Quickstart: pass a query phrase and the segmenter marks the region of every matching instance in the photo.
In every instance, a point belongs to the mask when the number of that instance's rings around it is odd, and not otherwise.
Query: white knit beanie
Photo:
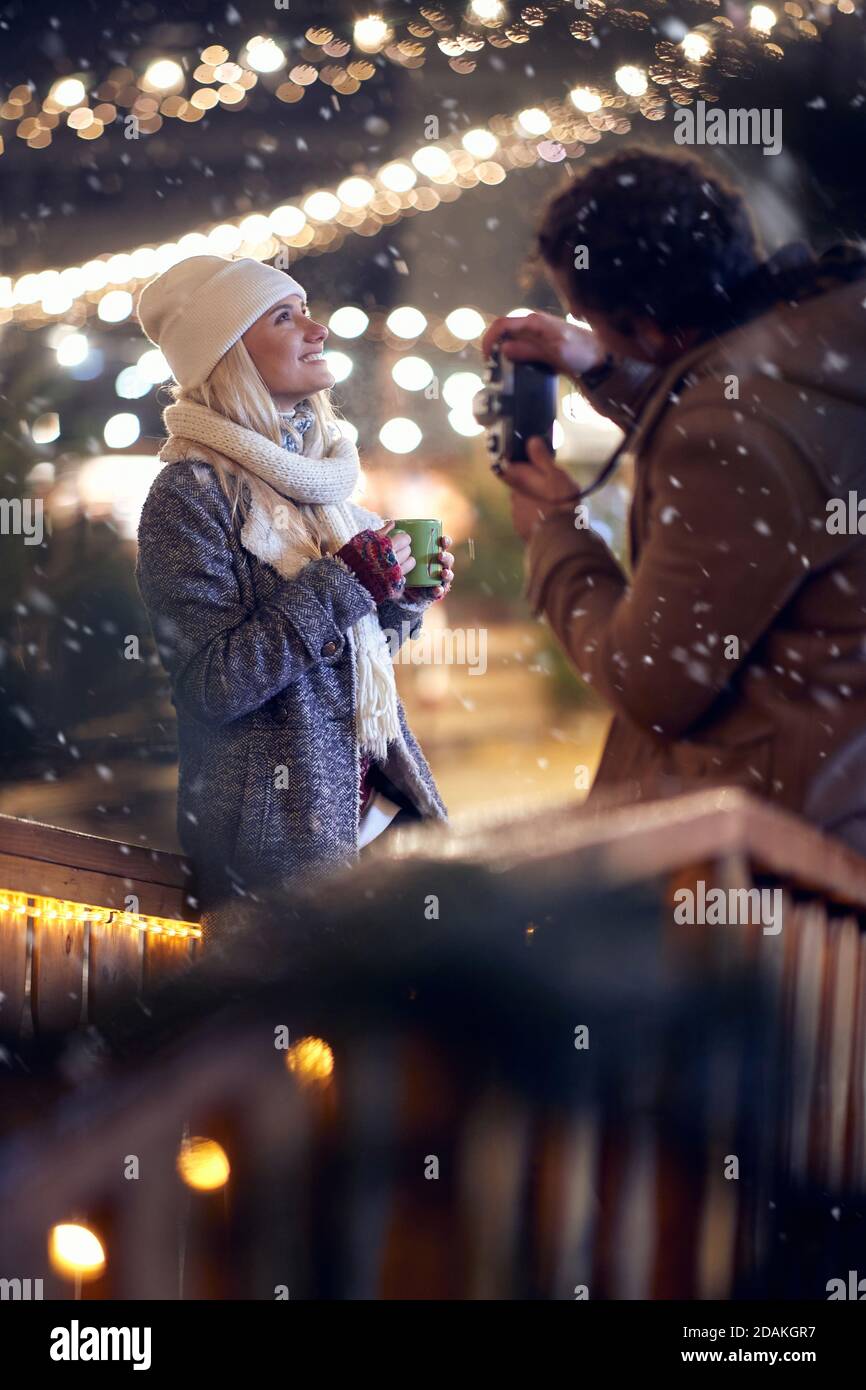
[[[184,258],[143,287],[137,309],[139,321],[148,339],[162,351],[178,384],[188,389],[202,384],[222,357],[261,315],[292,293],[305,297],[305,290],[296,280],[274,267],[251,258],[231,260],[211,254]]]

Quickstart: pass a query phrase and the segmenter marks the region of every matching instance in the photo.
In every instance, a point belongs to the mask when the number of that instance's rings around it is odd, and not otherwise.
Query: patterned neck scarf
[[[283,447],[292,452],[299,452],[299,446],[289,431],[289,424],[303,436],[314,423],[314,414],[306,397],[295,406],[284,412],[278,412],[281,424],[283,439]]]

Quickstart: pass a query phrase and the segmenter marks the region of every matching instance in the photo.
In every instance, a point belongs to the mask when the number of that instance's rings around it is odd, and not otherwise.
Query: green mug
[[[411,544],[411,554],[416,563],[406,576],[407,587],[434,587],[441,583],[441,567],[437,558],[440,547],[439,539],[443,533],[442,524],[439,520],[425,519],[398,519],[389,535],[392,539],[396,531],[403,531],[409,535]]]

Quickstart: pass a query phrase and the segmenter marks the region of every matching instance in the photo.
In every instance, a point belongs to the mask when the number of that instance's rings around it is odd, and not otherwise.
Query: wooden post
[[[34,925],[33,969],[31,994],[34,1028],[44,1033],[68,1032],[76,1028],[83,1019],[86,935],[84,922],[76,921],[72,912],[37,898],[33,907]]]
[[[19,1033],[22,1025],[26,999],[27,974],[32,936],[28,926],[27,899],[22,893],[0,892],[0,1031],[6,1035]]]
[[[141,991],[143,974],[144,932],[127,925],[120,925],[112,920],[91,922],[89,926],[89,952],[87,990],[87,1015],[90,1022],[97,1025],[125,1000],[135,997]]]

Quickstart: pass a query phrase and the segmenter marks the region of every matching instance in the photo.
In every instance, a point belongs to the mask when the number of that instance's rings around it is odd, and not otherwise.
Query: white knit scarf
[[[241,531],[242,545],[288,580],[296,577],[312,557],[293,550],[275,514],[288,503],[308,503],[332,554],[362,529],[377,529],[385,524],[381,517],[349,501],[359,479],[360,464],[356,445],[341,433],[323,449],[318,428],[311,432],[315,437],[312,454],[293,452],[199,404],[182,401],[165,408],[163,418],[170,437],[159,456],[167,461],[195,454],[189,443],[201,445],[255,475],[266,487],[252,491],[253,499]],[[359,746],[380,760],[386,759],[388,741],[401,738],[392,655],[375,611],[360,618],[347,633],[354,656],[356,697],[355,722]]]

